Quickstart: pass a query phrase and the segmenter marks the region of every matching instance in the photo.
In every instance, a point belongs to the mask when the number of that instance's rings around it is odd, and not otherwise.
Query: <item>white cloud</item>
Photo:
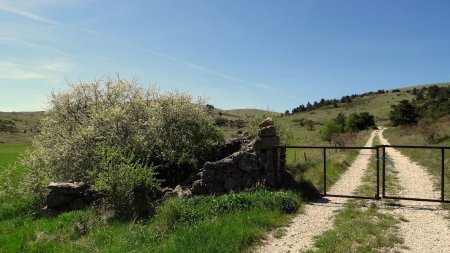
[[[0,61],[0,78],[3,79],[21,80],[34,79],[45,79],[46,77],[44,74],[28,69],[24,66],[10,62],[2,61]]]
[[[70,61],[63,59],[59,59],[55,60],[49,60],[38,62],[39,63],[23,64],[18,62],[8,61],[0,61],[0,79],[15,80],[43,79],[50,83],[55,84],[61,82],[63,79],[63,73],[69,72],[74,66]]]
[[[255,86],[255,87],[267,90],[272,90],[273,88],[271,85],[259,83],[254,83],[253,86]]]
[[[42,68],[42,69],[54,72],[65,73],[72,71],[74,69],[75,65],[66,59],[58,59],[56,60],[48,61],[44,61],[38,64],[38,67]]]
[[[22,8],[17,8],[19,7],[14,6],[9,2],[4,0],[0,0],[0,10],[1,10],[15,14],[36,21],[49,24],[56,25],[54,24],[59,24],[59,22],[51,19],[46,18],[30,12]]]

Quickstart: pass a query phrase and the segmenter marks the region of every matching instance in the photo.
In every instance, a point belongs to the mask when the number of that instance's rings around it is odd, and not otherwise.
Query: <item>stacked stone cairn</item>
[[[252,141],[248,143],[244,143],[238,151],[224,158],[214,162],[207,162],[199,172],[184,184],[176,187],[174,191],[178,196],[186,197],[191,195],[214,194],[221,194],[232,191],[237,192],[257,187],[257,185],[263,185],[270,188],[275,188],[278,181],[278,186],[285,186],[289,184],[295,183],[292,175],[284,169],[285,161],[285,153],[283,149],[279,149],[277,162],[278,172],[278,177],[275,181],[274,170],[274,155],[273,148],[281,142],[271,118],[267,118],[258,126],[260,127],[256,138]]]

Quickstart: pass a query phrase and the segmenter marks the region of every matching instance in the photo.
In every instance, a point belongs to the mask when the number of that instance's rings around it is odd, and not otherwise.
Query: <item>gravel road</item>
[[[280,238],[275,238],[270,234],[260,247],[255,250],[255,252],[273,253],[278,252],[300,252],[312,247],[314,242],[314,237],[319,235],[333,227],[333,222],[335,214],[344,207],[347,200],[344,198],[325,197],[318,200],[317,202],[306,204],[304,212],[295,217],[287,228],[284,236]],[[372,150],[361,150],[353,163],[332,187],[329,192],[331,194],[342,194],[349,195],[353,193],[362,182],[362,177],[370,162]],[[372,146],[373,139],[377,131],[372,131],[365,147]]]
[[[400,252],[435,253],[450,253],[450,221],[444,217],[449,213],[443,209],[440,203],[410,201],[402,200],[400,206],[389,212],[403,217],[408,221],[400,223],[400,233],[404,240],[404,245],[408,249],[401,249]],[[398,196],[425,198],[439,199],[440,193],[434,190],[432,178],[426,171],[426,169],[413,162],[396,149],[390,148],[386,148],[386,154],[394,161],[395,167],[398,172],[397,176],[402,189]],[[379,132],[380,144],[389,145],[389,143],[383,136],[384,129]]]

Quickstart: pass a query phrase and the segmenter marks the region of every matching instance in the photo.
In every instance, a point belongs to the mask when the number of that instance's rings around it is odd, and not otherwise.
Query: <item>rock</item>
[[[54,182],[52,182],[46,187],[51,190],[56,190],[62,193],[72,194],[73,193],[79,193],[83,191],[88,188],[89,188],[89,184],[82,182],[71,182],[73,183],[67,182],[58,183]]]
[[[276,135],[276,128],[272,125],[265,127],[259,129],[258,132],[258,136],[262,138],[269,137],[277,136]]]
[[[207,183],[206,186],[207,189],[209,193],[216,194],[221,194],[225,192],[224,184],[216,181],[216,182]]]
[[[193,195],[202,195],[207,193],[207,189],[205,185],[203,184],[202,180],[196,180],[192,185],[191,191]]]
[[[173,191],[175,193],[180,197],[188,197],[192,196],[192,194],[191,190],[187,187],[179,185],[177,185]]]
[[[231,177],[229,178],[225,181],[224,188],[227,190],[231,190],[235,188],[237,186],[238,182],[235,178]]]
[[[254,186],[255,183],[253,177],[251,176],[252,175],[246,174],[242,177],[241,181],[241,185],[245,188],[248,188]]]
[[[163,199],[164,200],[165,200],[171,197],[176,196],[177,196],[177,193],[173,192],[168,192],[164,194]]]
[[[47,208],[51,209],[70,210],[82,207],[91,203],[95,198],[95,192],[90,189],[90,184],[82,182],[63,182],[57,183],[52,181],[47,187],[50,191],[47,196],[45,203]]]
[[[214,169],[210,169],[206,170],[206,169],[202,171],[204,172],[201,172],[202,176],[202,180],[206,182],[210,182],[214,180],[215,178],[215,173]]]
[[[270,171],[272,171],[274,167],[273,166],[273,152],[270,150],[269,149],[266,153],[266,157],[265,170]]]
[[[238,162],[238,166],[241,170],[246,171],[259,170],[261,169],[258,158],[256,154],[257,153],[243,153],[240,160]]]
[[[273,119],[270,117],[269,117],[263,121],[259,124],[260,129],[261,128],[269,126],[272,126],[273,124]]]
[[[51,190],[47,196],[45,203],[48,208],[59,208],[70,209],[74,204],[77,205],[81,202],[82,204],[82,194],[78,192],[79,193],[69,193],[69,194]]]
[[[166,187],[161,190],[163,195],[164,195],[168,192],[172,192],[173,190],[173,189],[169,187]]]
[[[280,137],[278,136],[272,136],[274,137],[262,138],[258,138],[256,139],[254,144],[253,147],[255,150],[258,149],[272,149],[274,146],[279,145],[280,141]]]
[[[223,143],[219,143],[217,146],[216,150],[213,160],[215,161],[220,160],[227,157],[240,150],[244,145],[248,144],[251,140],[251,136],[246,132],[240,136],[227,141]]]

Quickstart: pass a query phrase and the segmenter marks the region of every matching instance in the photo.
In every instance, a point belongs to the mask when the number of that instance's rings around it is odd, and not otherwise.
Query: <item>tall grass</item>
[[[95,209],[75,211],[64,213],[56,217],[42,217],[38,218],[28,215],[11,217],[0,221],[0,251],[13,252],[21,251],[36,252],[163,252],[240,252],[246,249],[262,238],[267,230],[277,226],[286,225],[289,218],[289,214],[297,212],[300,207],[301,200],[296,194],[288,192],[272,192],[262,190],[252,193],[227,194],[219,197],[203,196],[186,199],[173,198],[165,202],[159,207],[155,216],[146,222],[132,223],[108,219],[108,213],[102,213]]]

